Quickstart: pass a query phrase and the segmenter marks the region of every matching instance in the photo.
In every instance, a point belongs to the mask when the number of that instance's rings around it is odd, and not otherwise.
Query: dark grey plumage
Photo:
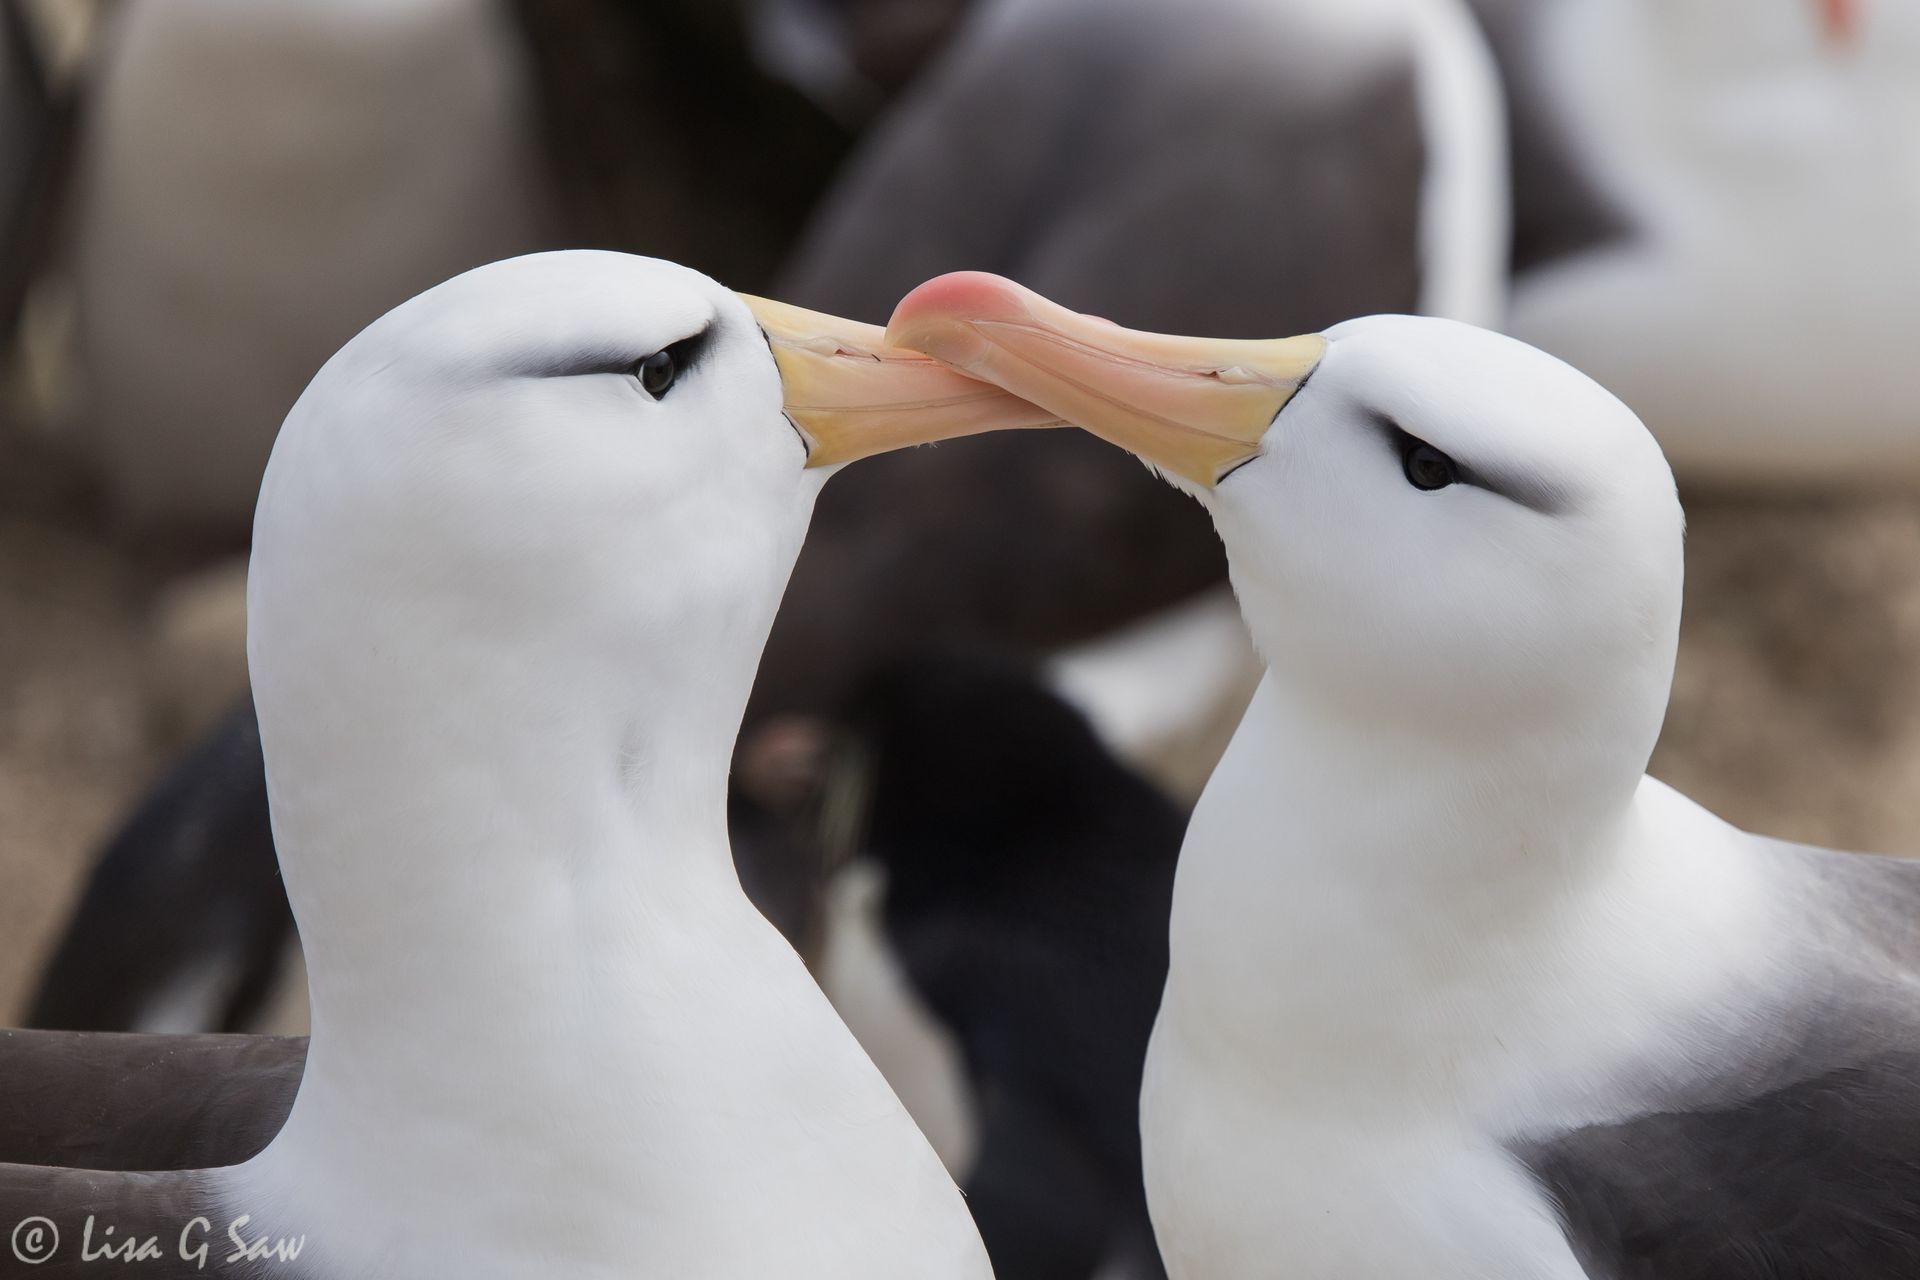
[[[1614,244],[1633,235],[1636,229],[1622,202],[1608,192],[1590,157],[1581,154],[1535,47],[1544,20],[1557,0],[1468,0],[1500,69],[1507,127],[1511,186],[1512,268],[1517,275],[1559,259]]]
[[[112,1170],[160,1170],[206,1168],[241,1162],[260,1151],[278,1131],[291,1107],[305,1063],[305,1037],[88,1033],[0,1030],[0,1091],[6,1119],[0,1126],[0,1163]]]
[[[1417,205],[1424,155],[1410,63],[1332,86],[1287,74],[1289,58],[1311,57],[1276,38],[1276,24],[1246,4],[1171,6],[1135,0],[1046,0],[978,6],[956,39],[859,149],[823,203],[781,282],[782,297],[881,321],[906,289],[942,271],[977,268],[1010,276],[1063,304],[1129,324],[1183,333],[1246,336],[1310,332],[1355,314],[1413,310],[1419,283]]]
[[[1617,1125],[1581,1130],[1522,1153],[1560,1207],[1578,1257],[1595,1280],[1908,1280],[1920,1266],[1920,1052],[1865,1059],[1717,1109],[1653,1114]]]
[[[69,168],[77,108],[75,95],[56,80],[22,0],[0,0],[0,350],[11,341],[28,291],[51,243],[55,217]]]
[[[1903,1280],[1920,1274],[1920,863],[1761,841],[1756,851],[1782,883],[1794,886],[1807,932],[1780,940],[1781,950],[1805,953],[1792,990],[1753,989],[1747,1007],[1702,1011],[1702,1026],[1725,1023],[1736,1037],[1702,1080],[1678,1089],[1660,1086],[1657,1064],[1646,1063],[1645,1108],[1618,1121],[1518,1142],[1513,1149],[1558,1205],[1577,1256],[1594,1280]]]
[[[975,1097],[981,1150],[964,1186],[999,1280],[1071,1280],[1121,1262],[1130,1278],[1163,1275],[1147,1217],[1137,1109],[1145,1051],[1166,978],[1173,874],[1185,825],[1185,812],[1111,755],[1083,717],[1015,665],[949,656],[900,665],[875,678],[852,717],[870,762],[871,802],[864,847],[887,871],[883,916],[886,937],[917,992],[961,1045]]]
[[[11,1234],[8,1253],[0,1255],[0,1274],[67,1277],[95,1276],[120,1267],[161,1280],[205,1275],[210,1269],[233,1275],[268,1274],[300,1280],[302,1270],[276,1263],[259,1271],[223,1260],[235,1250],[226,1230],[245,1209],[225,1202],[212,1169],[243,1162],[264,1148],[285,1121],[300,1081],[306,1054],[305,1038],[209,1035],[140,1035],[0,1030],[0,1222]],[[122,1261],[130,1237],[138,1251],[149,1238],[156,1243],[135,1262]],[[196,1256],[201,1244],[209,1246],[205,1269]]]
[[[26,1020],[35,1028],[79,1030],[238,1030],[248,1026],[270,994],[293,929],[275,860],[257,723],[250,700],[230,712],[156,785],[105,848],[42,975]],[[173,1005],[179,1025],[155,1027],[151,1021],[157,1008]]]

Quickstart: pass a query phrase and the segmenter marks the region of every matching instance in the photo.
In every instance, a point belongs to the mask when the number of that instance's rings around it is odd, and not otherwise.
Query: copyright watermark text
[[[89,1214],[65,1242],[59,1224],[46,1216],[34,1215],[21,1220],[13,1228],[10,1241],[13,1257],[26,1265],[40,1265],[62,1256],[83,1262],[130,1263],[163,1260],[190,1262],[199,1270],[248,1262],[295,1262],[304,1247],[306,1236],[282,1237],[247,1232],[252,1216],[243,1214],[227,1223],[222,1234],[211,1219],[199,1215],[186,1222],[176,1235],[128,1233]]]

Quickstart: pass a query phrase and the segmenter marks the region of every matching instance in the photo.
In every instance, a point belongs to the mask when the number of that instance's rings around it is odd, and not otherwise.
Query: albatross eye
[[[644,390],[656,400],[662,397],[672,386],[679,373],[678,361],[670,349],[663,349],[645,357],[636,365],[636,373]]]
[[[1437,490],[1456,483],[1459,478],[1457,466],[1450,457],[1432,446],[1417,440],[1409,440],[1402,452],[1403,471],[1408,482],[1417,489],[1425,491]]]

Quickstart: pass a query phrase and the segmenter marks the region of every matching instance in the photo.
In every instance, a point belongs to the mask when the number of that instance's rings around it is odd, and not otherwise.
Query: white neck
[[[1558,1221],[1500,1139],[1620,1118],[1623,1103],[1723,1066],[1728,1039],[1701,1010],[1755,1008],[1751,990],[1785,989],[1768,952],[1779,937],[1749,848],[1720,820],[1643,775],[1604,724],[1456,755],[1373,726],[1340,725],[1269,674],[1200,802],[1183,847],[1174,896],[1170,977],[1147,1058],[1141,1122],[1155,1227],[1177,1280],[1279,1268],[1284,1274],[1581,1277]],[[1408,1217],[1424,1209],[1435,1230],[1381,1231],[1380,1204]]]
[[[1182,1006],[1200,1018],[1203,1035],[1251,1040],[1219,1046],[1222,1058],[1272,1064],[1276,1048],[1333,1027],[1380,1050],[1407,1037],[1410,1010],[1435,1011],[1433,993],[1456,964],[1465,989],[1472,966],[1497,963],[1494,952],[1534,926],[1547,927],[1588,878],[1606,873],[1641,775],[1637,767],[1620,765],[1618,741],[1603,731],[1577,741],[1518,738],[1464,753],[1430,738],[1396,734],[1390,725],[1345,723],[1281,678],[1268,674],[1198,805],[1183,848],[1176,887],[1168,1007]]]
[[[658,673],[615,655],[604,669],[533,650],[516,665],[499,662],[502,650],[529,653],[524,634],[420,650],[414,664],[363,658],[344,671],[337,642],[307,645],[280,632],[271,663],[254,665],[277,841],[308,958],[314,1031],[294,1114],[269,1149],[235,1174],[235,1211],[278,1210],[325,1267],[354,1275],[700,1274],[903,1275],[906,1236],[927,1237],[937,1261],[980,1249],[964,1207],[937,1160],[793,952],[740,892],[725,832],[726,761],[757,650],[704,655],[694,670]],[[648,707],[624,718],[607,708]]]

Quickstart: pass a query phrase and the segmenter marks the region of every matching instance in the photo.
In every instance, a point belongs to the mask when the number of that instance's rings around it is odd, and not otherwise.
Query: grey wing
[[[1577,1130],[1517,1152],[1556,1201],[1575,1252],[1593,1280],[1909,1280],[1920,1273],[1920,1054],[1908,1052],[1866,1059],[1721,1108],[1647,1115],[1624,1123]]]
[[[1706,1095],[1617,1122],[1584,1128],[1517,1146],[1515,1151],[1557,1202],[1575,1252],[1594,1280],[1909,1280],[1920,1275],[1920,1004],[1914,978],[1920,955],[1920,863],[1811,849],[1768,841],[1759,846],[1801,889],[1807,936],[1832,967],[1806,971],[1805,988],[1770,1014],[1748,1060],[1731,1060]]]
[[[168,1035],[4,1030],[0,1040],[0,1163],[100,1170],[176,1170],[237,1164],[256,1154],[277,1134],[291,1108],[305,1066],[305,1038],[226,1035]]]
[[[1138,327],[1203,334],[1269,336],[1310,331],[1357,314],[1413,311],[1419,298],[1419,195],[1425,155],[1410,55],[1346,75],[1326,76],[1288,15],[1236,0],[1169,6],[1137,0],[1027,0],[981,6],[960,37],[863,147],[823,206],[787,273],[783,295],[807,305],[882,321],[905,289],[946,270],[979,269],[1006,273],[1070,306]]]

